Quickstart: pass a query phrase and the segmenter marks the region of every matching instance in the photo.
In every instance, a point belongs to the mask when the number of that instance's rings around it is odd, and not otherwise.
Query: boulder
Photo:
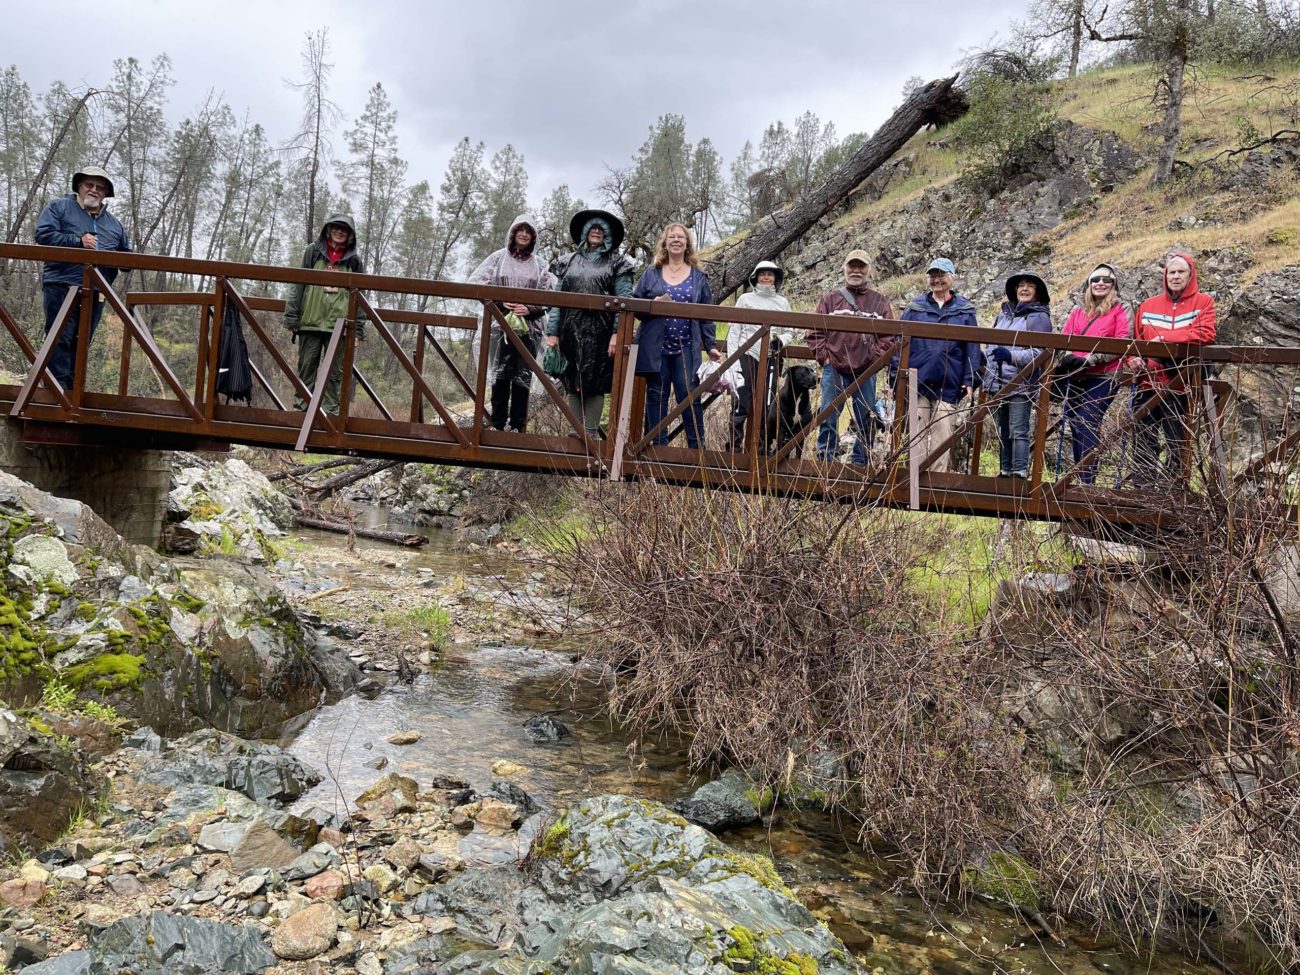
[[[702,786],[691,796],[673,803],[671,807],[689,821],[716,833],[752,824],[760,820],[761,813],[755,802],[761,803],[761,796],[753,783],[735,769],[725,771],[721,777]]]
[[[44,847],[60,835],[74,811],[92,798],[97,785],[81,754],[62,745],[7,709],[0,708],[0,854],[20,849]]]
[[[272,935],[271,948],[280,959],[295,961],[311,959],[327,951],[333,945],[341,921],[338,912],[330,903],[316,902],[287,918]]]
[[[259,975],[276,962],[275,956],[263,946],[259,931],[250,927],[241,927],[157,911],[140,916],[127,917],[112,924],[95,938],[89,948],[53,958],[24,969],[28,975],[94,975],[98,973],[130,971],[136,975]]]
[[[173,473],[173,488],[169,496],[169,506],[189,514],[178,526],[198,536],[198,546],[215,552],[233,549],[236,554],[257,562],[265,561],[264,543],[266,539],[281,536],[294,525],[294,514],[289,500],[272,486],[266,478],[240,459],[232,458],[218,464],[187,466]]]
[[[142,780],[171,788],[190,783],[217,785],[237,791],[257,802],[287,802],[297,798],[322,780],[322,775],[278,746],[244,740],[213,729],[202,729],[174,741],[164,756],[145,763],[139,776]]]

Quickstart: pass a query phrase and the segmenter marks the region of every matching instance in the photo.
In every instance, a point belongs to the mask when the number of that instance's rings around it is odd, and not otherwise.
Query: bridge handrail
[[[0,259],[45,261],[291,284],[311,284],[474,301],[517,302],[555,307],[630,312],[640,317],[663,312],[663,304],[645,300],[493,286],[382,275],[333,272],[255,264],[115,252],[93,252],[93,258],[83,249],[20,244],[0,244]],[[976,342],[1020,347],[1229,364],[1300,365],[1300,348],[1276,346],[1193,345],[1136,340],[1068,336],[1057,333],[1017,331],[1009,342],[1009,331],[987,327],[955,326],[897,320],[744,309],[726,306],[673,303],[673,315],[689,319],[929,339]]]

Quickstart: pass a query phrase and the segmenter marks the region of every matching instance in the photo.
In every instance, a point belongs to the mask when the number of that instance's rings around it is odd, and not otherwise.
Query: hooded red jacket
[[[1189,253],[1170,254],[1187,260],[1191,272],[1187,286],[1176,300],[1169,293],[1166,273],[1164,291],[1147,299],[1140,305],[1135,318],[1133,337],[1140,340],[1195,344],[1211,344],[1216,338],[1216,320],[1214,300],[1210,295],[1199,292],[1196,264]],[[1148,384],[1182,386],[1181,380],[1176,382],[1168,361],[1152,359],[1146,363],[1152,371],[1146,378]]]

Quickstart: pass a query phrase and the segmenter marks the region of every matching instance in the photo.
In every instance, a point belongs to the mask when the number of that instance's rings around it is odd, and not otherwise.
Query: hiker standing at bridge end
[[[883,354],[892,342],[870,333],[817,328],[807,330],[807,343],[822,370],[820,411],[828,407],[859,379],[877,357]],[[870,285],[871,273],[870,257],[865,250],[854,249],[847,254],[843,265],[844,285],[823,295],[815,310],[816,314],[874,319],[892,319],[896,317],[887,299]],[[851,456],[852,464],[866,464],[878,419],[875,412],[876,384],[874,375],[863,381],[850,396],[857,433]],[[844,405],[842,400],[819,426],[817,441],[817,458],[824,461],[834,460],[839,438],[838,428]]]
[[[343,287],[295,284],[291,287],[283,324],[293,332],[298,348],[297,374],[308,390],[314,390],[321,358],[325,352],[336,324],[346,319],[349,308],[349,290]],[[317,239],[306,247],[301,265],[304,269],[365,273],[359,253],[354,223],[348,215],[336,214],[326,220]],[[329,369],[322,405],[328,414],[339,413],[344,352],[340,346]],[[295,396],[294,410],[306,410],[308,405],[300,396]],[[358,313],[358,338],[360,338],[361,317]]]
[[[114,196],[113,183],[102,168],[87,166],[72,176],[72,192],[49,202],[39,216],[35,231],[35,242],[42,246],[75,247],[88,250],[132,252],[125,228],[107,209],[106,199]],[[47,260],[44,265],[42,277],[46,335],[50,331],[70,289],[80,289],[83,276],[83,264]],[[72,387],[79,323],[80,297],[74,299],[69,312],[70,321],[62,331],[49,363],[50,371],[64,389]],[[90,321],[91,339],[102,316],[105,299],[98,297],[94,300]],[[119,272],[117,268],[103,267],[100,272],[110,285]]]
[[[1156,397],[1161,397],[1143,417],[1135,433],[1135,483],[1155,485],[1161,477],[1161,455],[1163,451],[1163,477],[1171,481],[1182,479],[1183,455],[1187,442],[1191,406],[1187,382],[1187,368],[1167,360],[1132,357],[1125,363],[1125,372],[1136,380],[1139,391],[1134,401],[1134,412],[1139,412]],[[1135,317],[1134,339],[1200,345],[1213,343],[1216,336],[1216,316],[1214,298],[1199,291],[1195,262],[1185,251],[1168,254],[1163,271],[1163,291],[1142,302]]]

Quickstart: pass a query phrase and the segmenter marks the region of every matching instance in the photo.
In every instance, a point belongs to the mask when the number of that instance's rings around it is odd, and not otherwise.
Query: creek
[[[354,696],[318,709],[279,742],[325,774],[325,781],[300,799],[294,809],[316,806],[339,810],[381,775],[375,764],[426,783],[435,775],[456,776],[481,791],[503,777],[526,790],[546,810],[589,796],[615,792],[670,802],[689,793],[703,781],[688,772],[683,742],[670,739],[644,741],[603,714],[603,686],[568,655],[540,647],[481,640],[452,644],[429,672],[419,674],[411,685],[394,684],[373,697]],[[974,902],[960,910],[910,894],[902,866],[869,854],[854,842],[854,828],[818,811],[781,809],[768,825],[724,834],[724,840],[737,848],[771,857],[784,879],[864,963],[867,971],[888,975],[973,975],[984,972],[1155,975],[1214,973],[1220,969],[1167,951],[1134,958],[1114,942],[1076,925],[1057,926],[1059,944],[1035,939],[1027,922],[1002,905]],[[396,575],[330,570],[333,578],[354,588],[375,587],[377,599],[397,587],[459,576],[471,589],[518,593],[530,578],[529,569],[506,553],[467,544],[451,531],[431,529],[427,546],[394,568]],[[543,712],[559,718],[573,733],[557,743],[534,743],[522,732],[524,721]],[[341,537],[303,530],[299,538],[325,562],[345,546]],[[478,863],[512,860],[519,852],[484,839]],[[358,523],[390,528],[380,508],[358,509]],[[385,740],[398,730],[418,731],[417,743],[398,747]],[[356,547],[377,554],[389,546],[357,540]]]

